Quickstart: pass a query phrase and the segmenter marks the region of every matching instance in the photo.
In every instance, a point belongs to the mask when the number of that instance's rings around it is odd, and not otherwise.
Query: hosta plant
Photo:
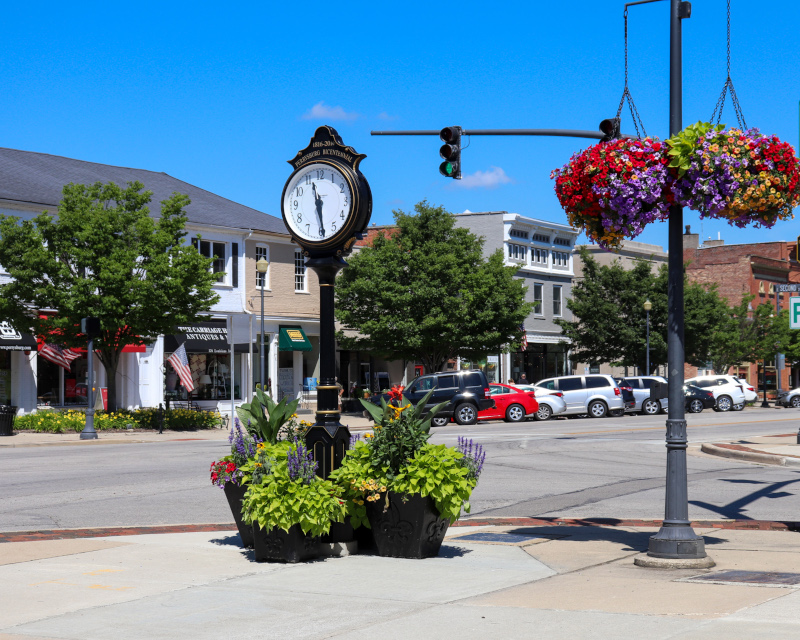
[[[277,442],[282,430],[296,415],[296,409],[300,400],[289,401],[287,395],[276,404],[271,397],[258,387],[251,402],[243,404],[236,408],[236,413],[248,430],[264,442],[273,443]]]

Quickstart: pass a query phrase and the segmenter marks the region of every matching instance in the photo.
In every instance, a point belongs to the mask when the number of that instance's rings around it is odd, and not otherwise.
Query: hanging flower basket
[[[566,212],[571,225],[585,232],[590,239],[606,249],[617,250],[624,239],[631,239],[639,235],[648,223],[667,218],[669,206],[672,202],[667,150],[661,142],[648,137],[643,139],[621,139],[600,143],[574,155],[565,166],[552,172],[550,177],[556,180],[555,190],[560,203]]]
[[[669,147],[670,165],[678,175],[672,189],[678,204],[697,210],[702,217],[719,218],[737,226],[772,227],[777,221],[793,218],[792,209],[800,203],[800,167],[792,146],[774,136],[765,136],[756,129],[743,130],[698,122],[670,138],[666,143]]]

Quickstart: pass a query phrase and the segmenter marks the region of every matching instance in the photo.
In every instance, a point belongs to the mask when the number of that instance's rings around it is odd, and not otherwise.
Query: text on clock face
[[[304,171],[299,172],[291,182],[286,192],[284,205],[286,214],[295,232],[299,233],[303,238],[316,240],[333,236],[345,224],[350,212],[352,195],[348,182],[339,171],[327,165],[312,165]]]

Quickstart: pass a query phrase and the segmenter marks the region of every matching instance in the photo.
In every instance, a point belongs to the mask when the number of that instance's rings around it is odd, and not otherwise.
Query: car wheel
[[[654,415],[658,414],[661,409],[660,404],[657,400],[648,399],[643,402],[642,406],[642,410],[644,414],[649,415]]]
[[[694,399],[689,402],[689,411],[692,413],[701,413],[704,407],[702,401],[698,399]]]
[[[543,403],[539,403],[539,408],[535,414],[535,419],[541,421],[545,421],[551,418],[553,413],[552,408],[548,405]]]
[[[800,408],[800,395],[797,395],[792,397],[790,403],[792,408]]]
[[[726,395],[721,395],[717,400],[717,409],[722,412],[730,411],[733,407],[733,403],[731,398]]]
[[[739,403],[732,406],[733,411],[742,411],[745,407],[745,403]]]
[[[513,404],[507,408],[505,420],[509,422],[520,422],[524,420],[526,415],[524,409],[521,405],[517,404]]]
[[[598,400],[591,402],[588,408],[589,415],[594,418],[602,418],[607,416],[608,410],[606,405],[601,401]]]
[[[460,425],[471,425],[477,423],[477,410],[474,405],[467,403],[463,403],[456,408],[454,415],[456,422]]]
[[[431,421],[433,426],[438,427],[443,427],[448,425],[451,420],[447,417],[436,416]]]

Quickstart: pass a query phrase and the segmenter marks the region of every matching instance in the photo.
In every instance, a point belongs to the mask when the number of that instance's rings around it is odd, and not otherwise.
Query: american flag
[[[521,324],[519,327],[522,332],[521,344],[520,349],[522,351],[526,351],[528,344],[527,336],[524,324]]]
[[[184,345],[182,343],[179,348],[168,358],[168,360],[179,376],[181,383],[188,392],[190,392],[194,389],[194,385],[189,364]]]
[[[79,352],[70,349],[66,349],[51,343],[46,343],[39,349],[38,354],[47,360],[69,371],[71,370],[71,362],[83,355]]]

